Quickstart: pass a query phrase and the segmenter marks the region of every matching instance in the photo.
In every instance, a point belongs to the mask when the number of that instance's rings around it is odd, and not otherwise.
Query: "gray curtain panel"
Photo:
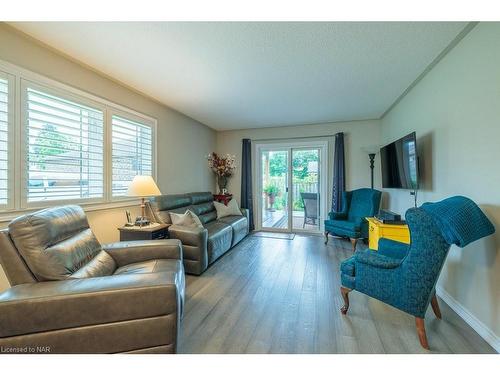
[[[249,210],[249,230],[254,230],[253,213],[252,181],[252,170],[251,147],[251,139],[242,139],[242,152],[241,175],[241,207]]]
[[[333,178],[332,201],[332,211],[336,212],[341,211],[342,207],[342,195],[345,190],[345,165],[344,142],[344,133],[340,132],[340,133],[335,134],[334,164]]]

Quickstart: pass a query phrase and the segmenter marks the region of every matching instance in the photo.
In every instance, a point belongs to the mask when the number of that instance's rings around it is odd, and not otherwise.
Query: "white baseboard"
[[[438,285],[436,288],[437,295],[468,324],[472,328],[490,345],[491,345],[496,352],[500,354],[500,338],[489,328],[482,322],[478,319],[467,309],[450,295],[447,291]]]

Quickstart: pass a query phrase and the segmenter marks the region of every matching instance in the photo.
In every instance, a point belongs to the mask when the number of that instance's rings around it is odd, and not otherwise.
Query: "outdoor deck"
[[[282,210],[277,210],[273,212],[268,210],[263,210],[264,213],[262,225],[263,228],[270,228],[287,229],[287,212]],[[293,220],[292,229],[302,229],[315,231],[319,231],[318,225],[307,224],[303,228],[304,219],[304,215],[303,211],[293,211]]]

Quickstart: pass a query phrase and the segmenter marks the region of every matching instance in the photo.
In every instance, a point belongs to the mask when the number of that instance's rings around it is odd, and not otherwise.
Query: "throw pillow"
[[[188,210],[183,214],[179,214],[171,212],[169,213],[173,225],[183,226],[185,227],[194,228],[202,226],[201,222],[197,216],[189,210]]]
[[[187,210],[191,215],[193,220],[198,227],[203,227],[203,225],[201,221],[197,215],[193,212],[191,210]]]
[[[227,206],[222,203],[221,203],[214,201],[214,203],[217,213],[217,219],[224,217],[233,215],[242,216],[242,214],[235,199],[231,199],[233,200],[229,201]]]

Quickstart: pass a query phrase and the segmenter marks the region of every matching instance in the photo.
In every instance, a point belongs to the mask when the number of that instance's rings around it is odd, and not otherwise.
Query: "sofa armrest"
[[[174,238],[180,240],[182,244],[201,248],[206,248],[208,237],[208,230],[205,228],[193,228],[175,225],[169,226],[169,232],[170,238]]]
[[[119,268],[128,264],[140,262],[157,259],[173,259],[182,260],[182,245],[180,241],[176,239],[166,239],[164,240],[151,240],[135,241],[119,242],[108,244],[102,246],[103,250],[107,252],[114,260]]]
[[[409,250],[409,245],[401,242],[385,238],[380,238],[378,242],[378,254],[388,257],[399,259],[403,259],[407,254]]]
[[[51,281],[17,285],[0,294],[0,338],[42,332],[78,327],[153,317],[178,313],[180,301],[178,286],[170,273],[159,273],[117,275],[83,279],[70,279],[59,281]]]
[[[355,258],[356,262],[359,262],[376,268],[380,268],[389,269],[396,268],[402,264],[402,260],[380,255],[376,251],[370,250],[366,250],[364,251],[360,251],[355,254]]]
[[[248,222],[249,220],[249,210],[245,208],[240,208],[240,210],[243,216],[247,218]]]

